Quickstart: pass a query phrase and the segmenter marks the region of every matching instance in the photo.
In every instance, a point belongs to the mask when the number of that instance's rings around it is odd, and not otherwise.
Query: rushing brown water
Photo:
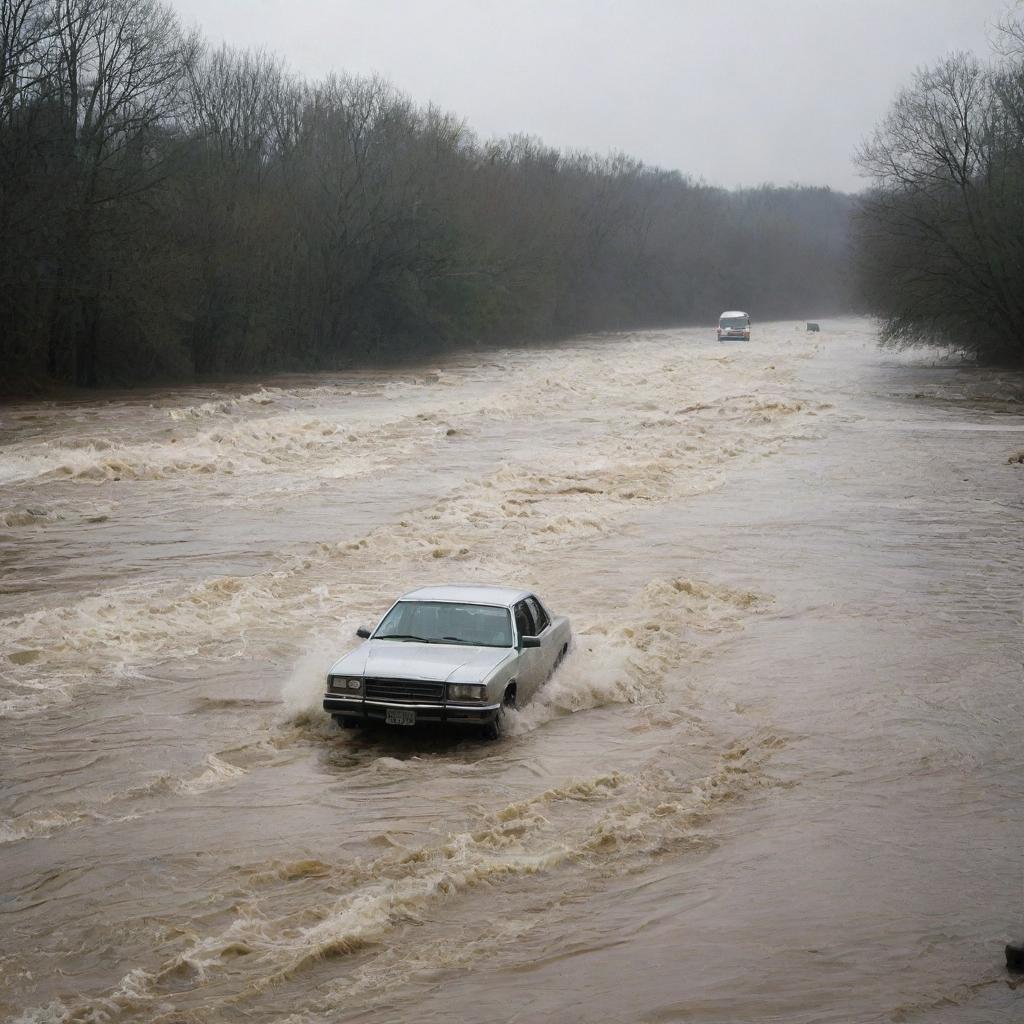
[[[458,358],[430,371],[279,381],[261,388],[182,390],[84,403],[8,406],[0,421],[0,554],[3,560],[0,714],[0,1014],[21,1022],[631,1021],[1021,1021],[1024,991],[1002,967],[1002,943],[1024,933],[1024,691],[1021,686],[1024,466],[1007,461],[1024,447],[1021,377],[878,353],[869,324],[851,319],[810,337],[791,324],[760,325],[751,344],[727,347],[697,329],[611,336],[549,349]],[[339,732],[318,708],[326,665],[402,591],[431,581],[529,584],[575,623],[576,650],[500,743],[438,732]]]

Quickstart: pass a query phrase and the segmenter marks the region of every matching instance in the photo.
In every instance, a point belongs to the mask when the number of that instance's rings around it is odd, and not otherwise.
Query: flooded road
[[[0,738],[0,1015],[15,1021],[563,1021],[1010,1022],[1024,1017],[1024,991],[1002,967],[1002,943],[1024,933],[1024,690],[1021,686],[1024,502],[1024,379],[876,349],[870,324],[849,319],[811,337],[789,322],[759,326],[750,345],[719,346],[707,330],[676,330],[582,339],[563,347],[459,357],[422,371],[290,379],[256,388],[188,389],[76,404],[9,405],[0,415]],[[318,708],[325,668],[400,592],[426,583],[474,581],[528,585],[574,622],[576,649],[499,743],[436,732],[338,731]]]

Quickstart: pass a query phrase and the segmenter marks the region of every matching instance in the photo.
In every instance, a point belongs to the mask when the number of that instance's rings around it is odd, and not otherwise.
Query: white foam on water
[[[511,734],[523,734],[561,715],[616,703],[657,702],[691,656],[699,635],[737,629],[748,616],[764,609],[771,601],[765,596],[699,581],[672,579],[653,581],[611,622],[586,623],[574,639],[573,648],[550,680],[527,706],[508,715]]]
[[[145,814],[157,813],[162,797],[191,797],[229,786],[248,774],[248,770],[232,763],[211,752],[206,757],[201,767],[179,774],[164,771],[144,784],[76,803],[63,803],[50,807],[38,808],[10,818],[0,819],[0,845],[52,836],[67,829],[92,823],[108,824],[132,820]]]
[[[72,1009],[75,1019],[141,1007],[165,995],[213,984],[229,964],[236,982],[246,979],[242,997],[255,995],[293,978],[326,957],[343,956],[381,944],[397,923],[431,920],[438,904],[499,880],[564,870],[584,875],[612,857],[622,865],[676,848],[700,845],[711,815],[752,791],[775,784],[765,770],[768,757],[782,743],[775,735],[755,733],[725,747],[711,773],[698,779],[678,779],[656,764],[633,773],[609,772],[572,780],[482,816],[470,829],[447,835],[438,843],[410,849],[395,847],[376,859],[333,866],[311,861],[294,872],[275,864],[261,876],[263,885],[288,885],[297,878],[330,876],[334,885],[300,915],[275,916],[262,910],[260,896],[252,895],[224,929],[198,938],[155,971],[131,970],[113,993]],[[337,983],[332,990],[367,988],[369,973]],[[422,970],[441,961],[427,955],[404,969]],[[573,811],[583,803],[592,806],[595,812],[581,816]],[[60,1006],[27,1012],[64,1012]],[[339,884],[348,891],[330,896]]]
[[[216,577],[184,588],[176,584],[124,588],[87,598],[69,607],[48,608],[5,620],[0,656],[10,662],[8,687],[0,696],[0,714],[22,713],[67,699],[67,693],[101,672],[106,679],[130,678],[134,671],[166,655],[216,658],[252,655],[276,636],[308,634],[312,622],[320,635],[350,621],[361,610],[370,618],[393,598],[393,585],[379,586],[382,577],[415,581],[440,575],[512,581],[534,554],[546,553],[553,537],[573,543],[610,530],[619,518],[637,507],[716,487],[731,460],[773,452],[813,410],[804,402],[771,402],[747,396],[705,403],[696,415],[702,422],[679,425],[690,413],[669,416],[668,426],[595,437],[596,449],[551,458],[543,470],[509,462],[486,476],[469,481],[416,516],[373,531],[357,541],[309,546],[282,560],[279,568],[245,577]],[[21,650],[40,650],[41,656],[31,664],[18,664]],[[724,437],[719,436],[718,422],[729,424]]]
[[[233,782],[247,774],[245,769],[231,764],[223,760],[214,754],[208,754],[206,761],[206,768],[198,775],[192,778],[179,780],[174,783],[174,788],[186,795],[197,795]]]
[[[332,637],[318,636],[310,642],[301,658],[297,661],[282,688],[281,698],[286,721],[299,722],[314,717],[321,711],[321,703],[326,686],[326,676],[331,666],[343,652],[343,642]],[[357,620],[347,620],[337,634],[354,637],[356,625],[352,625],[350,630],[343,628]]]

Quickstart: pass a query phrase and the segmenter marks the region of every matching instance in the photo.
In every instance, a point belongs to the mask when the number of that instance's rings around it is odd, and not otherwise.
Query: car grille
[[[364,688],[366,699],[415,704],[442,704],[444,695],[444,682],[395,679],[371,679],[365,679]]]

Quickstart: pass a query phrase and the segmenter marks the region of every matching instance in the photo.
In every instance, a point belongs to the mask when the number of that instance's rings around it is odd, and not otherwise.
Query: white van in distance
[[[717,336],[719,341],[732,340],[750,340],[750,318],[747,313],[740,311],[727,311],[720,314]]]

